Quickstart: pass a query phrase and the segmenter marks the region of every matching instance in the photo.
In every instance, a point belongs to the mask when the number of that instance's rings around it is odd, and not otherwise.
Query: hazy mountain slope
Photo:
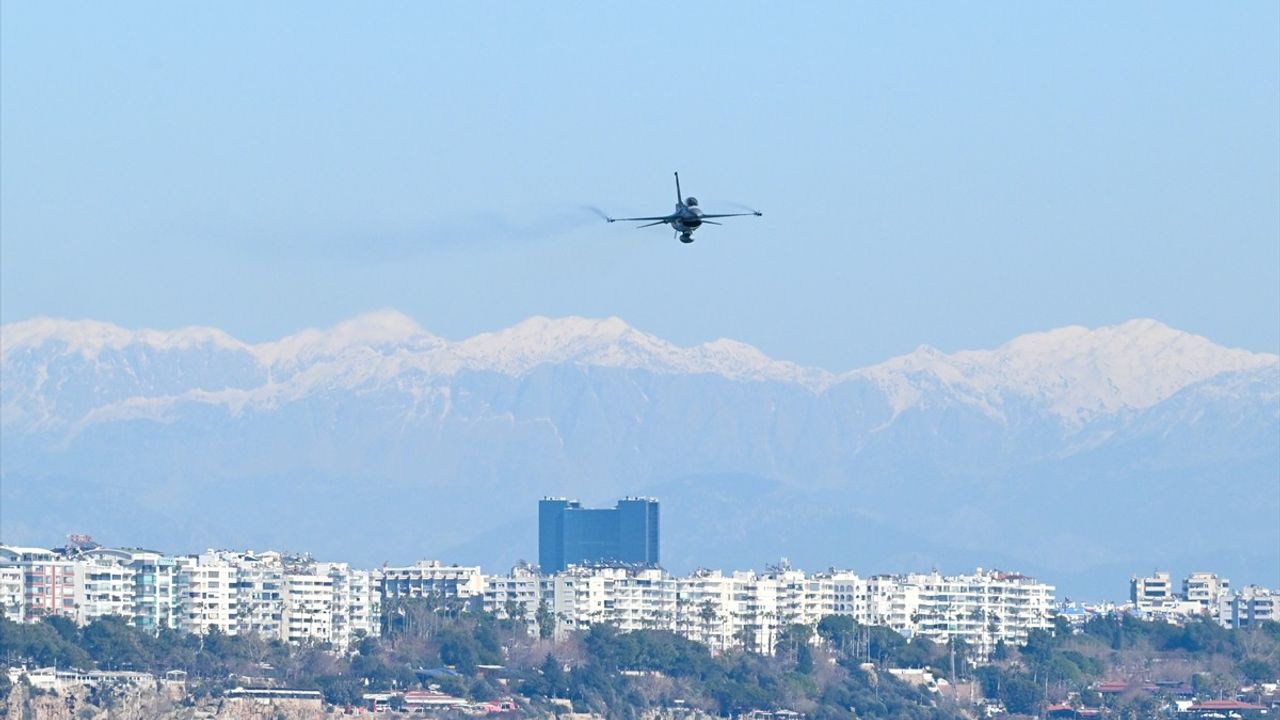
[[[757,565],[783,554],[806,566],[847,565],[868,572],[901,569],[902,563],[960,565],[1009,563],[1096,591],[1107,574],[1204,562],[1241,580],[1280,580],[1280,357],[1229,349],[1146,319],[1094,330],[1075,327],[1024,336],[994,350],[945,354],[927,347],[872,367],[836,374],[774,360],[728,339],[685,349],[611,320],[533,318],[511,328],[454,343],[430,334],[405,315],[387,311],[260,345],[245,344],[217,330],[131,331],[98,322],[36,319],[0,329],[0,532],[6,542],[55,542],[69,530],[93,532],[104,540],[187,550],[205,545],[279,545],[367,563],[443,555],[500,569],[518,557],[536,557],[529,521],[541,494],[568,494],[596,503],[644,490],[664,499],[664,555],[675,570],[692,564]]]

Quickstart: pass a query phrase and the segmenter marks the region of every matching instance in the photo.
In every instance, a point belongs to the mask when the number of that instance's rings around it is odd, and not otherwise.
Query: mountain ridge
[[[594,504],[651,491],[665,493],[664,555],[673,561],[752,566],[781,554],[811,566],[895,572],[905,560],[957,567],[1009,561],[1080,591],[1103,587],[1118,566],[1145,569],[1214,556],[1236,583],[1255,575],[1280,584],[1280,527],[1280,357],[1231,349],[1146,319],[1092,330],[1076,326],[1022,336],[994,349],[945,353],[928,347],[867,367],[837,374],[772,359],[748,345],[723,338],[684,349],[615,319],[532,318],[507,329],[452,342],[392,310],[252,346],[217,330],[129,331],[104,323],[40,320],[0,327],[0,531],[7,542],[52,543],[72,528],[112,541],[188,549],[193,542],[301,548],[363,563],[431,556],[495,568],[535,554],[525,518],[543,494],[566,495]],[[375,518],[378,532],[354,534],[353,518]]]
[[[838,373],[773,359],[748,344],[725,338],[683,348],[636,329],[616,317],[595,320],[574,316],[555,319],[535,315],[511,327],[451,342],[425,330],[409,316],[391,309],[353,317],[326,330],[307,329],[270,342],[248,344],[217,328],[192,326],[173,331],[127,330],[111,323],[40,318],[0,326],[0,362],[7,368],[13,355],[55,342],[87,359],[137,346],[159,352],[204,348],[246,355],[266,372],[262,387],[280,384],[317,365],[357,364],[374,368],[361,373],[335,368],[323,378],[356,386],[372,377],[386,378],[409,371],[448,376],[465,370],[497,372],[518,377],[545,363],[637,369],[668,373],[715,374],[736,381],[792,382],[818,393],[850,381],[871,380],[888,389],[898,413],[918,401],[921,393],[912,377],[936,381],[996,413],[989,396],[1011,391],[1044,399],[1058,416],[1077,424],[1090,416],[1152,406],[1186,386],[1220,373],[1280,365],[1280,356],[1224,347],[1147,318],[1094,329],[1076,325],[1016,337],[998,348],[944,353],[927,345],[877,364]]]

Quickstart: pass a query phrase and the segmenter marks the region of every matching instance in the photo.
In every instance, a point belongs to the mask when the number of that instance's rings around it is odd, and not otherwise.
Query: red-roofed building
[[[404,702],[406,709],[441,707],[454,707],[466,705],[466,700],[435,691],[409,691],[404,693]]]
[[[1118,695],[1133,690],[1139,690],[1149,693],[1155,693],[1159,688],[1155,685],[1150,683],[1136,684],[1132,684],[1125,682],[1100,682],[1095,685],[1093,689],[1102,694]]]
[[[1184,716],[1196,718],[1221,717],[1244,718],[1263,717],[1266,707],[1236,700],[1204,700],[1191,705],[1182,713]]]
[[[479,709],[491,714],[519,710],[518,706],[514,700],[510,698],[504,698],[506,699],[486,701],[478,705]]]
[[[1049,718],[1067,718],[1071,719],[1090,718],[1096,718],[1101,716],[1101,710],[1093,708],[1074,708],[1066,703],[1047,706],[1044,710],[1044,717]]]

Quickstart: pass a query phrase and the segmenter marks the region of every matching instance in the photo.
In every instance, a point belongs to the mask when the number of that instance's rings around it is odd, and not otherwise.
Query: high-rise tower
[[[651,498],[628,497],[619,501],[614,509],[583,508],[578,501],[561,498],[545,498],[539,502],[539,562],[542,572],[550,574],[564,570],[569,565],[603,565],[657,566],[659,562],[659,516],[658,501]]]

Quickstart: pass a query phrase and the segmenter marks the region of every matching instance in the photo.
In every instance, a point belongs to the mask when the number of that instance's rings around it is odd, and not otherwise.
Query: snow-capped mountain
[[[921,402],[927,386],[940,384],[977,403],[998,402],[1001,397],[1024,397],[1043,404],[1051,413],[1075,425],[1105,414],[1151,407],[1191,384],[1228,372],[1274,367],[1279,356],[1220,347],[1204,338],[1178,331],[1151,319],[1142,319],[1093,330],[1076,326],[1022,336],[995,350],[967,351],[946,355],[928,346],[868,369],[849,372],[844,378],[864,377],[875,380],[895,398],[895,409]]]
[[[82,421],[85,416],[33,413],[33,405],[47,408],[50,397],[63,395],[65,377],[48,387],[51,371],[92,372],[98,401],[155,399],[234,403],[234,398],[276,403],[282,395],[293,400],[312,392],[400,382],[407,375],[429,378],[482,370],[520,378],[541,365],[618,368],[663,374],[714,375],[733,381],[791,383],[819,393],[841,383],[868,380],[885,392],[897,413],[931,400],[932,390],[998,414],[1004,398],[1017,397],[1043,404],[1052,414],[1077,424],[1100,415],[1151,407],[1185,387],[1223,373],[1277,366],[1278,356],[1223,347],[1148,319],[1092,330],[1077,326],[1023,336],[997,349],[946,354],[927,346],[872,367],[836,374],[772,359],[750,346],[726,338],[685,349],[635,329],[616,317],[603,320],[533,317],[513,327],[453,343],[429,333],[403,313],[384,311],[359,317],[326,330],[307,330],[275,342],[248,345],[215,328],[190,327],[174,331],[128,330],[104,322],[37,319],[3,326],[0,350],[6,383],[3,422],[13,430],[24,430],[31,417],[68,426]],[[84,365],[66,366],[65,357],[80,357]],[[229,389],[251,391],[243,395],[223,392]]]
[[[1086,575],[1109,562],[1173,563],[1208,546],[1179,540],[1167,525],[1207,507],[1184,494],[1230,474],[1232,491],[1248,495],[1243,524],[1280,553],[1280,356],[1223,347],[1148,319],[1095,329],[1071,327],[1022,336],[996,349],[946,353],[927,347],[873,366],[837,374],[769,358],[753,347],[727,339],[682,348],[615,319],[531,318],[513,327],[454,342],[431,334],[401,312],[384,311],[266,343],[246,344],[217,329],[129,330],[107,323],[40,318],[0,327],[0,426],[4,540],[49,542],[71,528],[166,546],[253,541],[319,549],[335,540],[333,525],[352,512],[395,515],[416,503],[428,515],[330,553],[357,560],[408,546],[412,555],[458,553],[492,564],[537,552],[498,530],[507,519],[530,516],[540,494],[576,494],[589,501],[660,488],[675,524],[668,522],[667,557],[692,563],[757,564],[768,558],[736,555],[745,548],[828,564],[880,562],[899,555],[990,564],[1003,556],[1025,567]],[[1072,534],[1089,527],[1090,492],[1164,516],[1157,532],[1099,525],[1087,540]],[[762,530],[755,543],[722,528],[714,540],[698,536],[711,519],[687,516],[692,507],[715,513],[714,524]],[[827,534],[819,539],[779,526],[800,514]],[[748,478],[713,504],[702,494],[726,477]],[[905,533],[920,546],[885,545],[885,539]],[[696,544],[707,557],[674,549]]]

